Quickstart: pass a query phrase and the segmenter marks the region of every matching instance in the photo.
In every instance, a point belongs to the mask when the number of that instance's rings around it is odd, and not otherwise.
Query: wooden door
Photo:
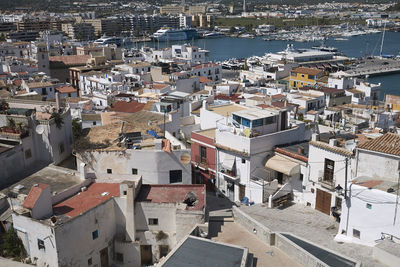
[[[328,192],[318,189],[317,188],[316,201],[316,209],[328,215],[330,215],[331,207],[331,194]]]
[[[245,196],[245,185],[239,184],[239,200],[241,201]]]
[[[141,256],[141,264],[144,265],[151,265],[153,263],[152,260],[152,246],[150,245],[142,245],[140,246]]]
[[[108,247],[105,248],[100,251],[100,255],[101,267],[107,267],[109,266],[108,255]]]

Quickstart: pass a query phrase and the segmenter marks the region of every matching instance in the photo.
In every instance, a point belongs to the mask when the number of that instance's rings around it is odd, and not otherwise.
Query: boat
[[[336,41],[347,41],[350,39],[346,38],[339,37],[334,39]]]
[[[211,33],[207,33],[203,35],[203,37],[209,39],[218,38],[225,37],[226,35],[222,33],[218,32],[209,32]]]
[[[123,38],[119,37],[108,37],[104,36],[94,41],[94,44],[99,45],[105,45],[114,44],[118,46],[120,46],[122,45],[124,41]]]
[[[241,38],[244,38],[253,39],[256,37],[252,34],[245,33],[238,36]]]
[[[153,34],[153,38],[159,41],[176,41],[187,40],[198,39],[198,33],[196,29],[186,28],[188,29],[180,29],[166,28],[162,28]]]

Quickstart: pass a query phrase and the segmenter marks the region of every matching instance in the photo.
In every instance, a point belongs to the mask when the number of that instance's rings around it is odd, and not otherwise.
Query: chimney
[[[60,109],[60,102],[61,102],[59,93],[57,91],[55,95],[56,99],[56,107],[58,113]]]
[[[337,146],[337,140],[335,138],[331,138],[330,140],[329,138],[329,145],[332,146]]]
[[[207,100],[203,100],[203,101],[202,105],[205,110],[208,110],[208,105]]]
[[[80,174],[80,178],[83,182],[86,178],[87,174],[86,164],[82,162],[82,164],[81,162],[79,168]]]
[[[320,139],[320,138],[319,134],[315,133],[313,133],[312,136],[312,141],[319,141]]]
[[[135,182],[129,181],[120,184],[122,190],[121,195],[126,197],[125,213],[126,223],[125,225],[126,229],[126,235],[125,237],[126,241],[130,242],[134,242],[135,240],[135,235],[136,231],[135,226],[134,205],[135,193]]]

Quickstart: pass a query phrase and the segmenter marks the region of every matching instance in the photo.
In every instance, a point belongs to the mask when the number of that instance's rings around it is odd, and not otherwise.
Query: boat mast
[[[381,45],[380,52],[380,56],[382,56],[383,47],[385,34],[386,25],[386,21],[384,25],[384,30],[383,31]]]

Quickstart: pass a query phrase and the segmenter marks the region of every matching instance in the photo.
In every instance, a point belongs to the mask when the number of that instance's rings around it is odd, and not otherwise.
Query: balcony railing
[[[207,158],[206,157],[202,157],[199,155],[195,155],[195,157],[194,158],[196,163],[200,165],[199,166],[206,169],[210,167],[207,161]]]

